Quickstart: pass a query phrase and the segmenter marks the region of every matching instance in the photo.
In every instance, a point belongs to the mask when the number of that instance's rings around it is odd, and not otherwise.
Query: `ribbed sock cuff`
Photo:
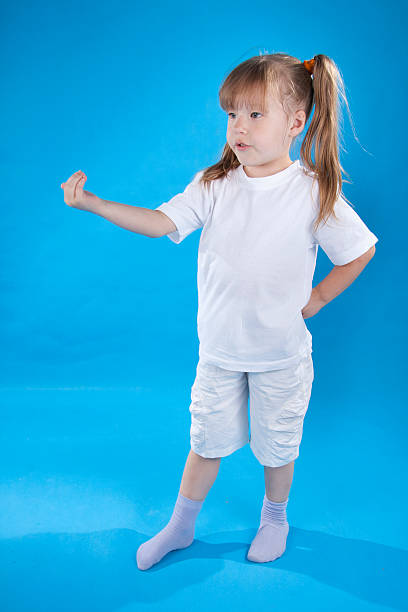
[[[265,492],[261,514],[261,526],[268,523],[283,524],[287,523],[286,509],[289,499],[283,502],[273,502],[268,499]]]

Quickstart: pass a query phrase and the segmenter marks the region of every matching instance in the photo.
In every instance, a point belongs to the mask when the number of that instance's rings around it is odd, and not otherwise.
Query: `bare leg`
[[[195,500],[204,500],[212,486],[217,476],[219,470],[221,458],[204,458],[197,454],[191,449],[186,461],[180,488],[180,493],[187,498]]]
[[[292,483],[294,470],[294,461],[293,461],[283,466],[275,467],[275,468],[264,466],[265,486],[267,498],[271,501],[276,502],[283,502],[287,500]]]

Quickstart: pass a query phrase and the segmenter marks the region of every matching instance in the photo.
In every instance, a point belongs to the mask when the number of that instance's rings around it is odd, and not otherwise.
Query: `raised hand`
[[[94,212],[100,203],[101,201],[99,197],[92,193],[83,189],[85,183],[87,179],[86,175],[82,171],[78,171],[71,175],[66,182],[61,184],[61,187],[64,191],[64,201],[68,206],[79,209]]]

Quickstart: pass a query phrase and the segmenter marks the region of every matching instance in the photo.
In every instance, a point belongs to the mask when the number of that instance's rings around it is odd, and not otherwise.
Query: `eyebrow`
[[[239,108],[248,109],[259,108],[263,105],[261,103],[257,104],[255,103],[247,105],[249,104],[240,105]],[[236,109],[239,107],[237,106],[232,105],[226,108],[232,108]]]

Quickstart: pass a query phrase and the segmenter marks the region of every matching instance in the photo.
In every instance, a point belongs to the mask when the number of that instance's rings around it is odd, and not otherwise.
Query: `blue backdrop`
[[[1,25],[2,69],[2,115],[1,174],[2,194],[1,353],[0,538],[0,607],[5,610],[161,610],[194,603],[196,608],[274,604],[292,610],[301,596],[306,609],[316,609],[316,596],[324,610],[408,609],[400,573],[407,560],[408,535],[404,521],[407,419],[404,381],[406,370],[406,196],[403,127],[407,88],[405,61],[406,6],[399,2],[277,3],[160,2],[118,2],[3,3]],[[252,564],[244,558],[258,525],[264,490],[263,470],[246,447],[222,461],[220,472],[198,519],[194,546],[169,556],[150,573],[137,571],[134,556],[138,545],[166,525],[173,508],[189,448],[189,402],[198,356],[196,267],[199,230],[177,246],[166,237],[155,239],[131,233],[98,216],[65,206],[60,184],[79,168],[87,174],[86,189],[108,200],[154,208],[183,190],[197,171],[219,160],[225,142],[226,117],[218,103],[218,89],[225,76],[240,62],[261,52],[279,51],[307,60],[320,52],[332,57],[342,71],[358,142],[344,107],[344,147],[340,161],[352,180],[343,191],[366,224],[379,238],[374,259],[351,286],[306,323],[312,335],[315,378],[288,507],[290,531],[286,555],[272,564]],[[319,250],[314,286],[332,269],[331,261]]]

